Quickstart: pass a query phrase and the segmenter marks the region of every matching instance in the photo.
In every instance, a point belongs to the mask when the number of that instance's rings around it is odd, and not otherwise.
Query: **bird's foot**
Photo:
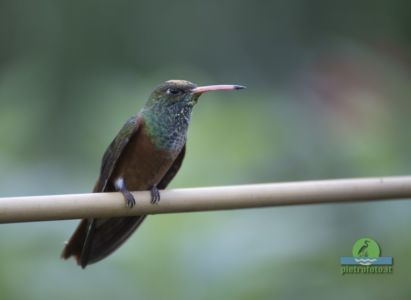
[[[153,186],[153,188],[152,186],[150,190],[151,196],[151,201],[149,201],[153,204],[157,204],[160,200],[160,193],[159,189],[155,186]]]
[[[131,208],[135,206],[136,202],[134,197],[130,191],[128,190],[124,180],[122,177],[120,177],[115,181],[115,185],[116,189],[122,193],[126,201],[126,203],[127,207]]]
[[[126,201],[126,203],[127,207],[131,208],[135,206],[136,202],[134,197],[130,191],[126,190],[127,191],[121,191]]]

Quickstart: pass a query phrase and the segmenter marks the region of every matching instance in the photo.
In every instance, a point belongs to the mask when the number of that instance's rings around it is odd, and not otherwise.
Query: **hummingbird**
[[[150,191],[152,205],[157,204],[160,200],[160,190],[166,188],[169,183],[180,169],[185,155],[187,134],[193,108],[202,94],[209,91],[228,90],[236,90],[246,88],[239,85],[219,85],[199,86],[186,80],[169,80],[156,87],[141,110],[135,115],[129,118],[108,147],[103,156],[99,177],[92,192],[121,192],[124,198],[126,206],[131,208],[135,205],[136,200],[130,191]],[[141,224],[146,216],[140,216],[105,218],[93,218],[83,219],[67,243],[62,253],[62,258],[67,259],[74,256],[78,264],[83,268],[104,259],[122,245]]]

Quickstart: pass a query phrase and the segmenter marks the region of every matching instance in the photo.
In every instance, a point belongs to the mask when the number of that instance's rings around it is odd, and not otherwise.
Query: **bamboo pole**
[[[161,201],[157,204],[150,204],[150,192],[134,192],[137,204],[132,208],[126,207],[124,199],[120,193],[94,193],[19,197],[8,197],[0,198],[0,223],[73,219],[95,217],[112,217],[196,211],[201,211],[278,206],[324,203],[341,203],[359,201],[370,201],[411,198],[411,176],[397,177],[348,179],[264,184],[178,189],[161,191]]]

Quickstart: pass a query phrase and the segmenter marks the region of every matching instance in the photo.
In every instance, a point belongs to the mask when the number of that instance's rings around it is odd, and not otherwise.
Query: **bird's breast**
[[[119,177],[123,177],[129,190],[146,190],[159,183],[163,177],[167,172],[178,155],[181,149],[171,151],[158,148],[148,134],[143,125],[141,129],[132,137],[122,153],[114,170],[113,175],[110,179],[112,182]]]

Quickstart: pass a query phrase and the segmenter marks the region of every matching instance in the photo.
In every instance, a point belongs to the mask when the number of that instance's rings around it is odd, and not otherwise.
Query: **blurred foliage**
[[[0,4],[0,196],[90,192],[96,179],[102,154],[125,120],[139,109],[154,86],[167,79],[182,78],[201,84],[236,83],[247,85],[249,89],[236,93],[216,93],[203,96],[195,110],[189,134],[187,159],[171,187],[201,186],[334,178],[409,174],[411,169],[409,126],[411,84],[410,79],[411,6],[408,1],[256,1],[75,1],[46,1],[2,0]],[[77,223],[73,221],[2,225],[0,229],[0,281],[1,299],[165,299],[388,299],[409,299],[411,295],[408,279],[411,271],[411,240],[409,236],[411,203],[407,201],[374,203],[304,206],[221,212],[192,213],[150,217],[133,237],[111,257],[83,271],[72,262],[59,260],[59,253]],[[339,256],[350,255],[354,240],[368,235],[380,243],[384,255],[394,257],[394,273],[390,275],[340,275]]]

